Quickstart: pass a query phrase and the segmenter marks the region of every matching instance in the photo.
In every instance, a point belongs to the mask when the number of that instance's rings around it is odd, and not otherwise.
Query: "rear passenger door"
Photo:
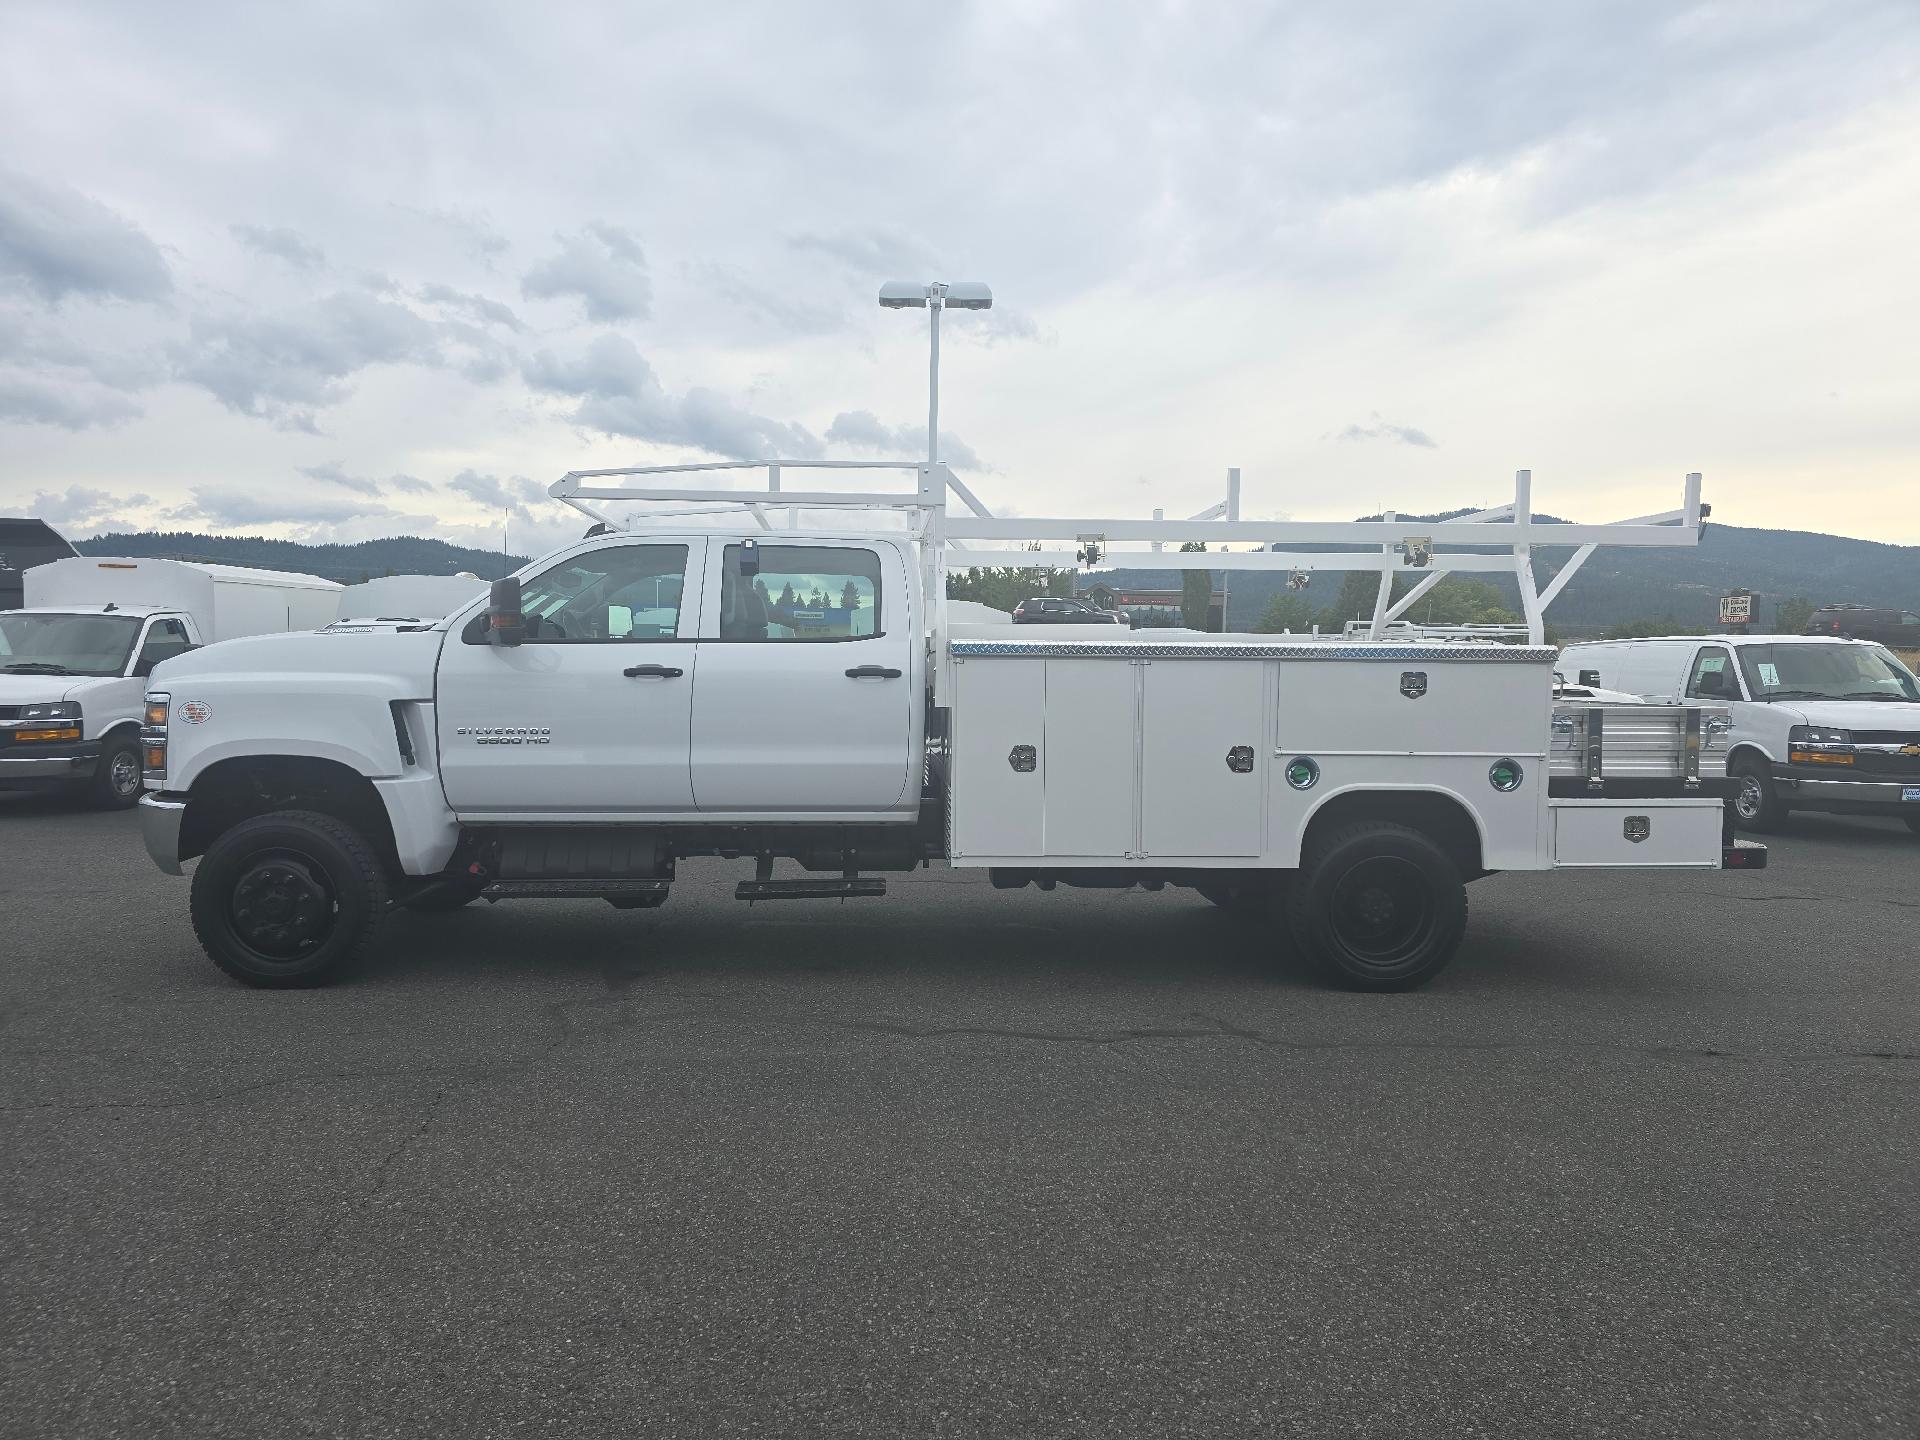
[[[716,545],[709,591],[719,599],[702,628],[692,730],[692,775],[695,803],[702,813],[821,815],[917,809],[921,759],[922,677],[908,579],[897,549],[849,541]]]

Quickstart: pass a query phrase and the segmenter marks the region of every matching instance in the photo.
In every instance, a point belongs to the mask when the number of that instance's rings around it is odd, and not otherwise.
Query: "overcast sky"
[[[1243,468],[1247,514],[1320,518],[1498,503],[1530,466],[1539,509],[1595,521],[1671,507],[1696,468],[1719,520],[1920,544],[1920,3],[1817,3],[1141,4],[524,4],[128,5],[12,0],[0,8],[0,512],[44,514],[76,535],[150,526],[342,539],[415,532],[495,545],[512,515],[516,550],[578,532],[544,489],[567,468],[747,456],[912,457],[925,442],[925,317],[874,306],[883,279],[985,279],[1000,303],[947,321],[943,397],[948,453],[987,502],[1026,514],[1189,513],[1218,499],[1228,465]]]

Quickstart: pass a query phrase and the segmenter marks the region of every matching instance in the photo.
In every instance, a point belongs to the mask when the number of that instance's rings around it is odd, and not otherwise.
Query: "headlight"
[[[170,692],[150,692],[145,693],[141,740],[143,778],[150,789],[163,789],[167,768],[167,733],[171,699]]]
[[[1789,759],[1790,763],[1851,766],[1854,762],[1850,730],[1831,727],[1810,725],[1795,725],[1789,731]]]
[[[72,701],[61,701],[26,705],[21,708],[18,718],[22,721],[80,720],[82,713],[80,703]]]

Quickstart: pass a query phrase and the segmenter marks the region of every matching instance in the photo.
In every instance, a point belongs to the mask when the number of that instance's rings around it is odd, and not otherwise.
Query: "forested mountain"
[[[1600,548],[1548,611],[1556,632],[1575,637],[1637,622],[1666,623],[1685,629],[1708,628],[1716,621],[1718,597],[1738,587],[1753,590],[1760,624],[1771,625],[1778,603],[1801,596],[1812,603],[1873,603],[1920,610],[1920,549],[1807,532],[1755,529],[1706,523],[1698,549]],[[389,573],[448,574],[466,570],[489,580],[524,565],[526,557],[458,547],[436,539],[403,536],[345,545],[306,545],[282,540],[179,532],[106,535],[77,543],[80,552],[191,559],[311,573],[348,583]],[[1250,629],[1286,587],[1280,572],[1233,572],[1228,583],[1228,628]],[[1330,571],[1318,574],[1299,596],[1309,612],[1334,611],[1344,576]],[[1125,587],[1179,589],[1178,572],[1127,570],[1106,577]],[[1543,584],[1571,552],[1567,548],[1537,549],[1535,569]],[[1507,608],[1518,611],[1518,588],[1507,575],[1473,576],[1493,584]],[[1466,511],[1403,519],[1409,531]]]
[[[143,532],[130,534],[109,534],[74,543],[80,554],[166,558],[253,567],[310,574],[348,584],[389,574],[456,574],[467,570],[483,579],[498,579],[525,564],[528,557],[454,546],[437,539],[409,536],[376,539],[353,544],[303,544],[276,539],[181,532]]]
[[[1554,630],[1565,636],[1589,635],[1636,622],[1671,623],[1683,631],[1714,627],[1719,596],[1741,588],[1753,590],[1758,623],[1771,626],[1779,603],[1803,597],[1815,606],[1832,603],[1882,604],[1920,611],[1920,546],[1899,546],[1815,533],[1725,526],[1708,521],[1697,548],[1600,548],[1582,567],[1547,613]],[[1275,596],[1288,594],[1284,572],[1239,572],[1228,577],[1228,629],[1245,630],[1258,622]],[[1315,576],[1301,597],[1314,613],[1334,609],[1345,576],[1329,571]],[[1110,577],[1116,584],[1140,588],[1179,589],[1179,573],[1170,571],[1122,571]],[[1567,547],[1537,547],[1534,568],[1542,586],[1573,552]],[[1518,586],[1510,576],[1489,574],[1463,578],[1495,585],[1507,609],[1519,611]],[[1470,512],[1402,518],[1410,535],[1420,526]],[[1537,522],[1552,523],[1557,517],[1536,515]]]

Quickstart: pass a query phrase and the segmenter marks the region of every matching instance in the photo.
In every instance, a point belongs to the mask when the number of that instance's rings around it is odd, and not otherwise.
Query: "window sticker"
[[[1779,673],[1776,665],[1769,662],[1760,662],[1757,668],[1764,686],[1774,688],[1779,686]]]

